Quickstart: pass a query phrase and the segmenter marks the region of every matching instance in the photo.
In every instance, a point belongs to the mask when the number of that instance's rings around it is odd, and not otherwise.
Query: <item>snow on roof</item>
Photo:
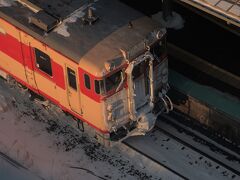
[[[12,6],[12,2],[16,0],[0,0],[0,7],[8,7]]]

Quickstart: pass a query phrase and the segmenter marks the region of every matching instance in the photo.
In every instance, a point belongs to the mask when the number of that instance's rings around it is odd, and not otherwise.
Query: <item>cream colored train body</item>
[[[100,139],[113,141],[117,141],[132,135],[143,135],[152,129],[159,114],[172,109],[171,102],[166,94],[168,90],[168,62],[166,54],[166,31],[151,19],[115,0],[101,0],[91,3],[85,0],[62,0],[56,1],[32,0],[10,1],[0,4],[0,75],[5,78],[11,76],[34,92],[53,102],[72,115],[80,122],[91,127]]]

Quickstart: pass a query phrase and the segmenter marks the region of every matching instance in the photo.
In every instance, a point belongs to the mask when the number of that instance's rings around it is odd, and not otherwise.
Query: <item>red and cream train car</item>
[[[168,63],[166,53],[166,32],[156,22],[116,0],[100,0],[91,3],[87,0],[60,0],[56,1],[34,0],[5,0],[0,2],[0,75],[6,78],[11,76],[34,92],[60,106],[64,111],[69,113],[84,124],[92,127],[97,136],[105,140],[115,141],[131,135],[146,134],[154,125],[158,114],[172,109],[171,101],[166,94],[168,90]]]

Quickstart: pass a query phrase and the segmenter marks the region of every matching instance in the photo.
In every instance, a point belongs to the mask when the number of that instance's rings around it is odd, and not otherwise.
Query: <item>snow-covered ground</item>
[[[51,104],[45,109],[40,103],[30,100],[27,90],[22,89],[15,85],[9,85],[0,78],[0,180],[21,179],[28,180],[28,178],[32,180],[36,179],[57,180],[87,179],[90,180],[101,179],[105,180],[114,179],[181,179],[171,171],[145,157],[123,144],[107,149],[96,143],[85,134],[78,131],[69,124],[73,121],[71,117],[66,115],[57,107]],[[190,179],[240,179],[240,177],[223,167],[217,163],[174,140],[159,131],[156,131],[146,136],[134,137],[127,140],[134,147],[141,150],[157,161],[184,176]],[[227,159],[225,156],[212,151],[210,154],[224,163]],[[1,154],[6,155],[26,168],[16,166],[2,157]],[[226,163],[230,166],[238,166],[238,162],[230,161]],[[164,129],[172,132],[172,128],[165,126]],[[185,139],[190,137],[181,137],[185,135],[180,133],[179,137]],[[208,151],[205,146],[199,146],[199,148]],[[186,140],[191,142],[191,139]]]
[[[37,177],[29,172],[24,168],[21,167],[16,163],[12,160],[8,158],[5,156],[2,157],[0,153],[0,179],[3,180],[42,180],[38,177]]]
[[[66,116],[59,108],[52,106],[48,109],[44,108],[39,103],[29,100],[27,91],[21,89],[14,86],[10,86],[0,79],[0,84],[1,106],[2,110],[0,113],[0,151],[18,162],[27,168],[29,172],[33,173],[38,177],[48,180],[61,180],[84,179],[92,180],[97,179],[176,179],[181,179],[174,174],[166,169],[151,161],[132,150],[122,145],[117,146],[111,149],[107,149],[95,143],[87,136],[78,132],[67,123],[72,122],[71,117]],[[11,169],[9,166],[5,166],[5,162],[0,161],[0,167],[4,167],[4,171]]]
[[[208,134],[206,135],[201,133],[195,129],[195,130],[190,127],[186,126],[183,122],[177,122],[174,117],[166,116],[162,116],[163,121],[158,121],[157,126],[162,128],[161,129],[167,130],[168,133],[177,137],[188,144],[196,148],[203,153],[219,161],[228,167],[229,167],[239,172],[240,172],[240,155],[238,151],[240,149],[236,149],[233,151],[230,149],[226,147],[231,144],[226,145],[222,145],[218,143],[214,140],[208,137],[210,135]]]
[[[0,7],[7,7],[12,6],[12,3],[17,0],[0,0]]]
[[[127,143],[131,144],[131,146],[147,154],[154,159],[184,176],[188,179],[201,180],[226,179],[240,179],[240,177],[234,173],[205,156],[180,143],[174,139],[166,135],[160,131],[157,130],[152,133],[146,136],[142,137],[132,137],[127,139]]]

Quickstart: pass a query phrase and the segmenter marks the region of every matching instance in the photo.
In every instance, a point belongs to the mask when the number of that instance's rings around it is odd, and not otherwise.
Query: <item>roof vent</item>
[[[54,28],[61,22],[60,19],[49,14],[43,10],[40,10],[29,18],[30,22],[31,23],[38,27],[39,28],[45,31],[46,32],[48,32]]]
[[[94,11],[93,13],[93,9],[90,5],[90,7],[88,7],[87,13],[82,19],[83,23],[89,25],[91,25],[95,23],[99,18],[100,17],[95,16]]]

